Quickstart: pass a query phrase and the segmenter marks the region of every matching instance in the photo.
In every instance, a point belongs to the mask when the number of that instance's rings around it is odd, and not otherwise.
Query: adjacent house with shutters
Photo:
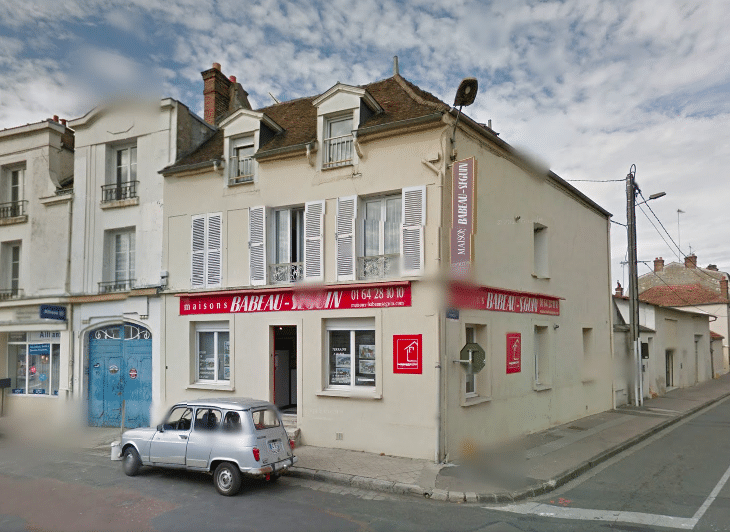
[[[358,87],[339,83],[322,94],[253,109],[242,86],[215,64],[204,75],[205,119],[216,131],[204,144],[164,168],[162,262],[168,276],[162,299],[160,379],[164,403],[202,395],[255,397],[273,401],[298,425],[303,443],[441,460],[475,444],[484,446],[612,408],[611,303],[609,280],[609,213],[553,173],[533,166],[489,128],[456,111],[396,73],[391,77]]]

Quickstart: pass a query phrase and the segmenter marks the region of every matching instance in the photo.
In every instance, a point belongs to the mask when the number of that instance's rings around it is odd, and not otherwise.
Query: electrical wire
[[[625,177],[624,179],[619,179],[601,180],[579,179],[566,179],[563,181],[572,182],[591,182],[598,183],[619,182],[624,182],[626,181]]]

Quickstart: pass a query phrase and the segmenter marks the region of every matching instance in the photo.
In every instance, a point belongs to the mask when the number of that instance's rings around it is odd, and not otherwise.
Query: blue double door
[[[152,337],[149,329],[130,323],[101,327],[90,332],[88,341],[89,363],[89,396],[88,421],[90,426],[117,427],[121,426],[122,410],[125,412],[124,428],[133,428],[150,425],[149,412],[151,404],[152,372]]]

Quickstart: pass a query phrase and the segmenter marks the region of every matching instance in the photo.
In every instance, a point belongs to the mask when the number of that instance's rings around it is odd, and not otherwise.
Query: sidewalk
[[[370,453],[308,446],[298,447],[295,452],[300,460],[289,474],[298,477],[334,483],[350,487],[429,497],[437,500],[456,502],[508,503],[546,493],[568,482],[615,455],[644,440],[663,429],[730,395],[730,374],[689,388],[675,389],[660,397],[646,400],[643,407],[625,406],[527,436],[519,442],[519,453],[513,444],[509,450],[469,464],[436,464],[432,461],[384,456]]]

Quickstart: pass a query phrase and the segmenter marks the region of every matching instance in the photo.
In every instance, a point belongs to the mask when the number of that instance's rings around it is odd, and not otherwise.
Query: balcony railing
[[[140,181],[130,181],[119,183],[101,186],[102,192],[102,203],[117,201],[135,198],[137,197],[137,186]]]
[[[100,282],[98,283],[99,287],[99,293],[102,294],[117,292],[125,292],[131,290],[136,279],[120,279],[122,280]]]
[[[229,184],[233,184],[248,183],[254,181],[254,161],[251,157],[239,158],[235,156],[230,158],[230,168],[231,174],[229,178]]]
[[[4,300],[17,299],[23,298],[24,294],[23,289],[17,288],[12,288],[10,289],[0,289],[0,300]]]
[[[400,255],[396,254],[362,257],[357,257],[357,263],[358,279],[381,279],[395,277],[399,275]]]
[[[269,266],[270,279],[272,284],[285,284],[297,282],[303,279],[303,262],[296,262],[292,263],[273,264]]]
[[[351,164],[352,163],[353,135],[344,135],[346,136],[335,137],[324,140],[324,155],[323,168],[329,168]]]
[[[10,218],[22,216],[26,214],[26,206],[28,202],[25,200],[21,200],[12,202],[0,203],[0,219]]]

